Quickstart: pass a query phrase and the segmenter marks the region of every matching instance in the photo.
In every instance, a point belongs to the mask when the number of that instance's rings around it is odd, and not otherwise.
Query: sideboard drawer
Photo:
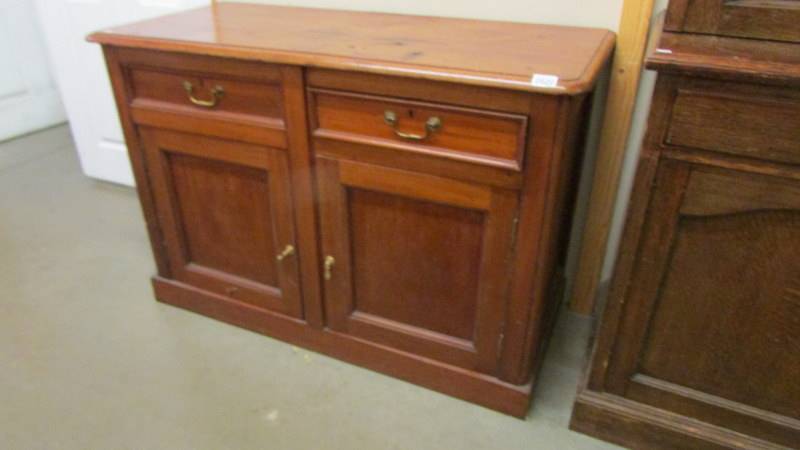
[[[665,143],[736,155],[788,163],[800,163],[800,99],[715,91],[701,90],[692,88],[678,90]]]
[[[320,137],[346,139],[374,145],[402,146],[406,150],[438,156],[519,170],[522,164],[527,124],[527,116],[505,113],[345,92],[311,89],[313,100],[313,113],[314,135]]]
[[[158,71],[147,68],[134,67],[130,71],[134,102],[156,104],[161,104],[166,107],[177,106],[236,116],[246,121],[249,115],[254,118],[283,118],[283,111],[280,84],[264,84],[248,80],[234,79],[216,75]]]
[[[155,51],[131,48],[121,48],[116,51],[123,70],[122,74],[133,121],[138,125],[202,135],[215,138],[230,139],[273,148],[287,148],[285,118],[284,77],[285,67],[274,64],[184,53]]]

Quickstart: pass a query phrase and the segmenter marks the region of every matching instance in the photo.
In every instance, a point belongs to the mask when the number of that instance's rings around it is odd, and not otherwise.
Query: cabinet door
[[[260,307],[274,310],[298,317],[302,315],[299,290],[298,262],[295,247],[287,157],[285,151],[261,146],[151,128],[141,128],[140,133],[155,198],[158,218],[164,236],[172,278],[190,285]]]
[[[775,442],[800,442],[800,430],[800,342],[800,181],[796,180],[667,161],[660,166],[638,249],[638,254],[625,299],[626,309],[609,369],[608,390],[638,401],[734,429]]]
[[[446,178],[319,156],[317,163],[327,321],[331,329],[401,350],[487,373],[495,372],[505,307],[517,196],[514,192]]]

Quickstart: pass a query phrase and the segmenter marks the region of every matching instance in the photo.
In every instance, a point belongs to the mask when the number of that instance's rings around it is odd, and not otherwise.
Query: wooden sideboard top
[[[358,12],[234,3],[218,3],[213,5],[97,32],[89,36],[89,41],[117,46],[156,49],[262,61],[368,72],[505,88],[514,90],[573,95],[591,90],[614,46],[614,33],[602,29]],[[534,85],[533,74],[558,76],[557,86],[548,87],[549,78],[542,78]]]

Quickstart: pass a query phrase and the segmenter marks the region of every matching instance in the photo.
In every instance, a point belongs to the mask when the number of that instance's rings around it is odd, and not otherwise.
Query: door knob
[[[282,252],[277,255],[276,256],[277,261],[281,261],[288,256],[292,255],[294,253],[295,249],[293,245],[287,245]]]
[[[324,279],[326,280],[330,280],[332,275],[332,268],[335,262],[335,260],[333,256],[329,255],[325,257],[324,262]]]

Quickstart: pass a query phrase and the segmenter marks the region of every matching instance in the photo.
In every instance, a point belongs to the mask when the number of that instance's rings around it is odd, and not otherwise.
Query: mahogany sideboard
[[[800,43],[666,31],[653,41],[647,66],[659,72],[622,243],[612,285],[596,335],[592,359],[574,407],[571,428],[636,449],[775,449],[800,448]],[[727,2],[698,0],[673,2],[667,15],[674,27],[677,6],[682,14],[710,4],[705,17],[740,27],[724,26],[725,35],[782,35],[777,23],[765,28],[765,15],[781,18],[780,5],[788,6],[788,14],[796,13],[797,2]],[[741,22],[740,11],[718,13],[719,9],[754,7],[762,4],[752,21]]]
[[[157,265],[153,283],[157,299],[519,417],[527,413],[533,379],[555,306],[581,146],[591,91],[613,48],[614,35],[606,30],[228,3],[218,4],[92,34],[88,40],[102,44]]]

